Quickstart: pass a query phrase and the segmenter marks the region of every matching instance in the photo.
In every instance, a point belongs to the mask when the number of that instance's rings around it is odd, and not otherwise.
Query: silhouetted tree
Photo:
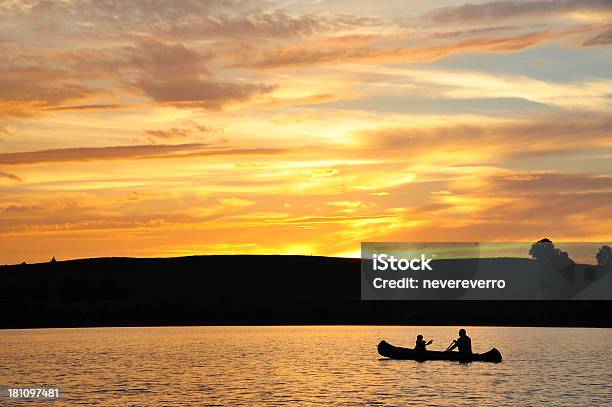
[[[56,263],[57,262],[54,256],[53,256],[51,260],[50,259],[50,263]]]
[[[532,245],[529,251],[529,255],[533,258],[537,260],[549,260],[553,259],[556,255],[556,250],[557,250],[551,240],[545,238],[540,240]]]
[[[570,264],[574,262],[569,256],[567,252],[562,251],[558,248],[555,247],[553,243],[550,239],[544,238],[537,242],[532,245],[529,251],[529,255],[533,258],[537,260],[549,262],[562,263],[568,263]]]
[[[612,249],[607,245],[603,245],[596,254],[597,264],[601,266],[612,266]]]

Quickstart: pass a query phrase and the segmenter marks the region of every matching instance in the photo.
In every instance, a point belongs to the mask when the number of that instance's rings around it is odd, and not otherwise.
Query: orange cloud
[[[566,30],[547,30],[503,36],[485,35],[444,43],[433,43],[423,46],[407,47],[400,45],[394,46],[358,45],[353,47],[342,44],[327,45],[318,42],[277,47],[261,50],[242,50],[230,57],[234,59],[233,66],[258,69],[267,69],[296,66],[310,66],[319,64],[352,62],[373,63],[416,62],[429,62],[452,54],[483,51],[494,52],[513,52],[525,49],[546,41],[573,36],[596,30],[598,27],[580,27]]]
[[[501,1],[497,0],[476,4],[467,3],[461,5],[444,7],[432,10],[423,16],[425,20],[435,24],[458,24],[479,23],[483,21],[497,21],[511,19],[529,18],[533,19],[548,16],[564,15],[577,12],[612,12],[612,4],[605,0],[535,0]]]
[[[550,116],[543,119],[515,122],[491,124],[480,126],[472,124],[457,124],[445,127],[387,128],[361,131],[356,137],[364,143],[363,147],[366,151],[372,148],[389,151],[391,155],[403,155],[408,154],[413,158],[437,155],[439,160],[447,160],[449,152],[455,157],[471,162],[475,160],[496,161],[503,158],[518,157],[541,156],[599,148],[612,148],[612,120],[606,116],[592,115],[562,117]]]

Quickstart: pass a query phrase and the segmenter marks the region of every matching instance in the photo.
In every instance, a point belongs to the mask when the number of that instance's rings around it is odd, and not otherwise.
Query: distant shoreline
[[[206,328],[207,327],[324,327],[343,326],[366,327],[403,327],[407,328],[414,327],[443,327],[454,328],[459,326],[468,328],[472,327],[485,328],[556,328],[579,329],[612,329],[612,324],[607,326],[559,325],[463,325],[459,324],[455,325],[442,325],[428,324],[411,325],[389,324],[339,324],[284,324],[264,325],[260,324],[248,325],[226,325],[222,324],[216,325],[191,325],[187,324],[183,325],[110,325],[72,326],[37,326],[15,327],[0,327],[0,332],[12,330],[34,330],[57,329],[97,329],[132,328],[136,329],[141,328],[175,328],[198,327]]]
[[[311,256],[255,255],[213,255],[166,258],[98,258],[0,267],[0,329],[107,327],[184,326],[284,326],[288,325],[441,326],[576,327],[612,328],[612,301],[362,301],[360,293],[360,259]],[[519,264],[532,265],[534,261],[529,259],[515,259]]]

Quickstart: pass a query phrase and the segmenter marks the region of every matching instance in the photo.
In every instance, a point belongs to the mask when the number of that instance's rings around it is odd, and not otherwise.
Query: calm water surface
[[[599,405],[612,404],[612,329],[599,329],[468,327],[475,352],[482,352],[497,346],[505,358],[501,364],[479,363],[393,361],[381,359],[376,352],[376,344],[383,338],[396,345],[412,346],[417,333],[435,339],[431,349],[443,349],[455,336],[457,328],[438,327],[316,326],[304,327],[184,327],[10,330],[0,331],[0,385],[43,385],[58,386],[64,391],[59,402],[26,403],[30,405],[69,405],[88,404],[115,406],[138,405],[274,405],[282,404],[393,405]],[[3,399],[0,404],[10,405]]]

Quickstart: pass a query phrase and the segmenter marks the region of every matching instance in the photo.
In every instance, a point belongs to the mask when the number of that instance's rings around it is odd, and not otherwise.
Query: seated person
[[[426,346],[430,345],[433,341],[434,340],[429,340],[431,341],[427,342],[424,340],[422,335],[418,335],[416,340],[416,344],[414,350],[417,351],[426,351]]]
[[[451,351],[456,348],[458,348],[459,353],[472,354],[471,340],[469,336],[466,335],[466,329],[459,329],[459,339],[455,340],[451,347],[446,351]]]

